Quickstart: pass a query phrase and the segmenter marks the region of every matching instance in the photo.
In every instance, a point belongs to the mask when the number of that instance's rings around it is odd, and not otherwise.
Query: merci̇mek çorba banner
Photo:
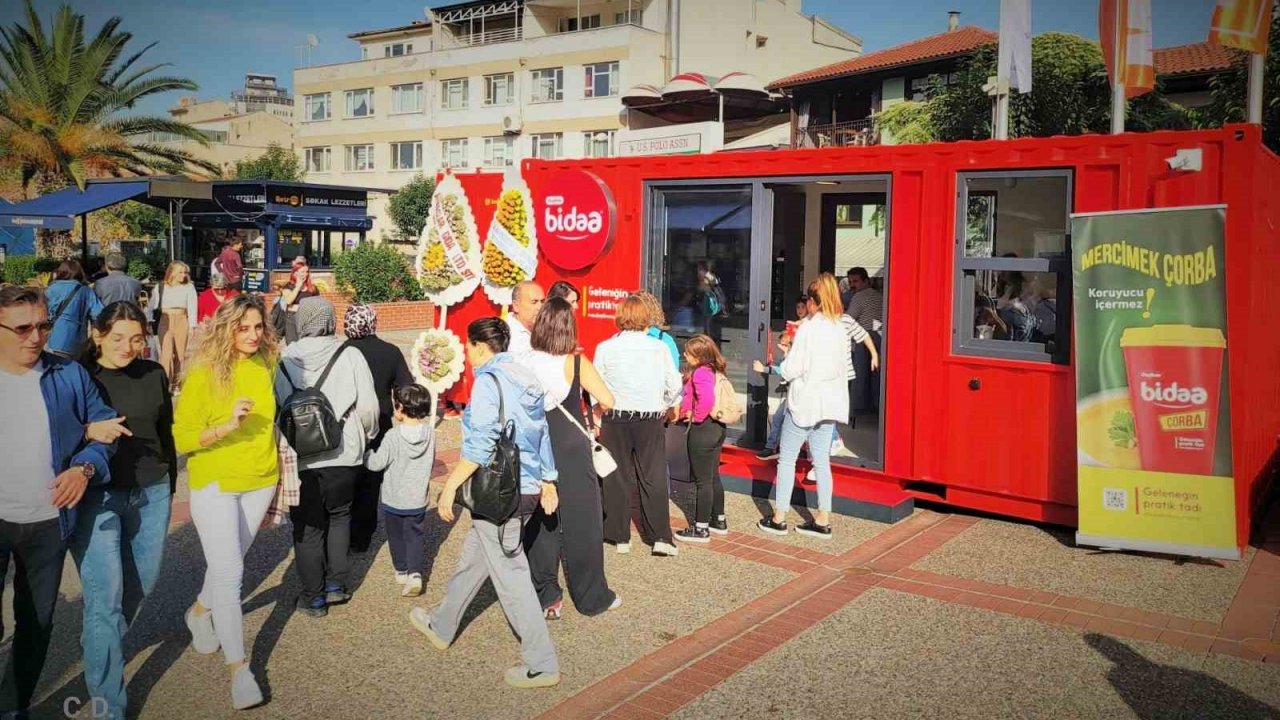
[[[1238,558],[1228,390],[1224,237],[1225,207],[1211,206],[1072,215],[1077,428],[1079,544],[1232,559]]]

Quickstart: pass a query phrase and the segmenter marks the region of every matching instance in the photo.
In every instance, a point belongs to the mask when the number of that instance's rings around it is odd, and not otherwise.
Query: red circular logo
[[[613,240],[616,226],[616,206],[610,190],[600,178],[592,173],[580,170],[564,170],[552,176],[542,188],[541,194],[535,197],[535,210],[538,226],[538,244],[550,262],[564,269],[575,270],[592,265],[607,251]]]

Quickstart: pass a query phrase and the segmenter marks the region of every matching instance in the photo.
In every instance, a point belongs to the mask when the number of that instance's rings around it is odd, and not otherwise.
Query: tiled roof
[[[1195,75],[1223,71],[1231,66],[1233,59],[1232,51],[1219,45],[1206,42],[1202,42],[1179,46],[1155,49],[1153,53],[1156,74],[1162,76]]]
[[[794,86],[818,81],[915,64],[927,61],[965,55],[985,45],[997,43],[998,33],[974,26],[964,26],[956,29],[844,61],[806,71],[783,78],[770,84],[771,89]]]

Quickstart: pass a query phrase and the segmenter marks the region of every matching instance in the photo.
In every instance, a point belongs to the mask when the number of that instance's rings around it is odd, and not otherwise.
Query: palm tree
[[[165,118],[125,114],[144,98],[173,90],[195,91],[198,85],[185,78],[155,75],[165,64],[135,67],[154,42],[120,62],[132,33],[118,31],[122,19],[111,17],[87,43],[83,17],[65,4],[58,9],[48,37],[31,0],[25,0],[26,22],[0,28],[0,170],[17,171],[24,193],[34,186],[37,196],[74,184],[82,189],[89,177],[183,172],[195,168],[216,174],[218,166],[196,158],[182,149],[147,140],[154,133],[166,133],[207,145],[205,133],[187,124]]]

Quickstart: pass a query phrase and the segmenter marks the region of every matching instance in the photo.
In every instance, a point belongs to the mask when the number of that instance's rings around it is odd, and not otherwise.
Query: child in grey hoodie
[[[428,419],[431,413],[431,397],[429,391],[417,384],[398,386],[393,392],[393,404],[396,427],[387,433],[380,447],[368,455],[365,466],[372,471],[385,470],[381,493],[381,505],[397,583],[403,585],[402,596],[417,596],[423,592],[423,576],[426,570],[425,545],[425,523],[428,483],[434,463],[434,435]]]

